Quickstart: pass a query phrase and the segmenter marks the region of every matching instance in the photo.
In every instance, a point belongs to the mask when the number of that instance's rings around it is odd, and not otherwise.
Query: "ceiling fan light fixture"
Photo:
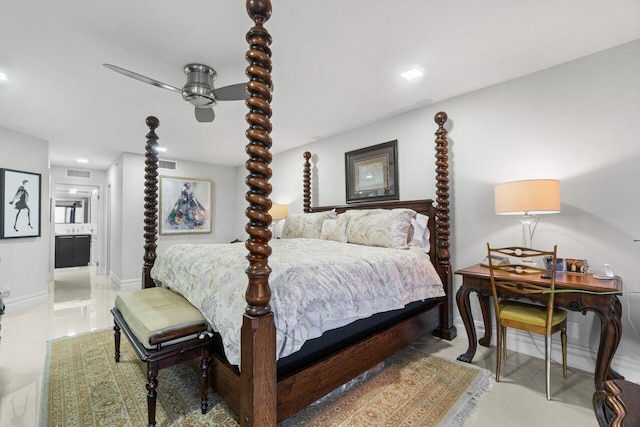
[[[182,90],[183,99],[188,102],[197,107],[211,107],[217,104],[213,88],[213,82],[216,76],[216,72],[212,68],[202,64],[189,64],[183,69],[187,76],[187,81]]]

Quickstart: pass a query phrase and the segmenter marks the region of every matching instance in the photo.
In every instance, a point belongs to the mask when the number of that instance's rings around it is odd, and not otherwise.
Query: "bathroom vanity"
[[[87,266],[90,260],[91,235],[87,234],[60,234],[55,236],[55,268],[59,268],[81,266]]]

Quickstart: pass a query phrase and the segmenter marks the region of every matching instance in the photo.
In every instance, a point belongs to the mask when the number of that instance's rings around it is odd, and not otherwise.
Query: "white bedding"
[[[345,325],[357,319],[368,317],[375,313],[403,308],[407,303],[445,295],[441,281],[427,255],[419,248],[397,249],[374,247],[317,239],[280,239],[269,242],[273,250],[268,262],[272,270],[269,280],[272,293],[270,305],[275,315],[276,337],[276,357],[282,358],[300,349],[306,340],[318,337],[325,331]],[[248,265],[247,250],[243,243],[227,244],[194,245],[190,244],[174,245],[156,259],[151,277],[181,294],[199,309],[222,338],[227,359],[231,364],[239,365],[240,353],[240,333],[246,302],[244,297],[248,281],[245,271]]]

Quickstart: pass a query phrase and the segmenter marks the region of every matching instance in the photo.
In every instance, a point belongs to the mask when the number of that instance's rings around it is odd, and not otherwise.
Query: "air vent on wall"
[[[66,177],[85,178],[90,179],[91,177],[91,171],[87,170],[66,169]]]
[[[161,169],[164,169],[176,171],[177,169],[177,162],[175,161],[165,160],[159,159],[159,166],[157,166]]]

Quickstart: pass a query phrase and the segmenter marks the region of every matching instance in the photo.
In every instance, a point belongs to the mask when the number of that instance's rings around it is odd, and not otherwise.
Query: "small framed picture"
[[[566,267],[566,272],[571,273],[578,273],[582,274],[587,273],[589,266],[587,260],[583,259],[577,259],[567,258],[565,263]]]
[[[565,272],[565,260],[566,259],[557,257],[556,260],[556,272]],[[549,265],[553,257],[549,256],[545,256],[545,268],[550,271],[550,265]]]

